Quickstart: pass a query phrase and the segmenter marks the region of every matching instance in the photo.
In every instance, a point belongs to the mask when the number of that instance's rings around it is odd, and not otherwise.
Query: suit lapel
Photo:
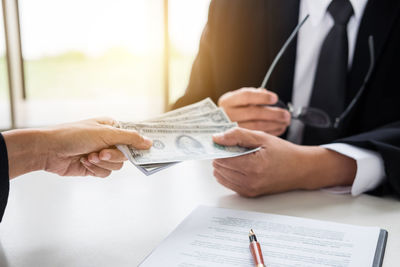
[[[269,51],[269,57],[272,61],[279,51],[298,23],[299,19],[299,0],[268,0],[268,24],[269,42],[271,43]],[[288,48],[280,60],[275,69],[267,86],[271,90],[275,91],[284,102],[291,102],[295,66],[297,41],[297,37]]]
[[[394,22],[398,15],[400,6],[400,0],[370,0],[366,6],[362,20],[360,24],[353,60],[352,68],[349,74],[348,81],[348,92],[346,98],[347,105],[353,98],[360,88],[368,70],[370,59],[368,43],[368,38],[372,35],[374,39],[375,56],[375,60],[377,63],[388,38]]]

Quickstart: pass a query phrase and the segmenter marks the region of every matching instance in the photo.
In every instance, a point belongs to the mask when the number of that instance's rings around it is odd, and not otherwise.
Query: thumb
[[[115,120],[111,118],[105,117],[103,118],[97,118],[93,120],[96,122],[103,125],[110,126],[112,127],[104,127],[106,139],[107,144],[111,146],[120,144],[123,145],[129,145],[137,149],[144,150],[149,149],[152,145],[152,141],[146,137],[140,135],[137,131],[118,128],[113,128],[120,123]]]
[[[251,148],[255,148],[261,146],[264,142],[264,138],[263,133],[246,129],[236,127],[227,131],[224,133],[220,133],[213,135],[213,141],[218,144],[226,146],[232,146],[237,145],[243,147]]]
[[[149,149],[152,145],[152,141],[148,138],[140,135],[140,134],[133,130],[129,130],[116,128],[113,128],[107,136],[107,142],[110,146],[115,145],[121,144],[124,145],[129,145],[137,149],[141,150],[145,150]]]

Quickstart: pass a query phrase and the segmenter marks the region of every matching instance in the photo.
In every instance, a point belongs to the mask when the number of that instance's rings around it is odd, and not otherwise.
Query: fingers
[[[223,133],[220,133],[213,135],[213,141],[218,144],[226,146],[233,146],[237,145],[239,146],[251,148],[255,148],[263,145],[264,142],[267,135],[266,133],[236,127]]]
[[[123,161],[127,159],[125,157],[118,149],[105,149],[98,153],[94,152],[94,153],[89,154],[87,158],[81,158],[80,160],[82,164],[86,169],[87,171],[86,175],[90,175],[103,178],[109,176],[112,171],[120,170],[123,165]]]
[[[118,125],[118,122],[115,120],[111,118],[107,117],[102,117],[94,119],[97,123],[106,125],[110,126],[114,126]]]
[[[259,163],[257,164],[264,164],[258,160],[260,159],[254,156],[259,152],[253,152],[255,153],[245,155],[238,157],[229,158],[223,159],[218,159],[214,160],[214,164],[213,162],[214,167],[217,166],[232,170],[243,174],[256,173],[260,167],[255,164]]]
[[[247,88],[243,88],[235,91],[229,92],[225,94],[219,99],[218,104],[223,107],[241,106],[254,105],[271,105],[275,104],[278,100],[278,96],[274,93],[265,89]]]
[[[232,170],[217,166],[215,166],[214,171],[214,175],[217,181],[224,186],[236,192],[240,195],[246,197],[254,197],[258,196],[257,190],[254,190],[250,187],[248,185],[247,180],[248,182],[248,177],[238,172]]]
[[[111,170],[104,169],[95,165],[91,163],[86,159],[85,158],[81,158],[80,160],[83,166],[89,171],[90,171],[90,175],[98,177],[104,178],[110,175],[111,174]]]
[[[104,161],[100,160],[98,155],[93,155],[96,153],[93,153],[89,155],[87,160],[92,164],[98,167],[108,170],[112,171],[115,170],[119,170],[122,168],[123,164],[123,162],[114,162]]]
[[[146,137],[139,135],[136,131],[116,128],[104,128],[103,130],[104,138],[105,142],[110,146],[113,146],[119,144],[129,145],[137,149],[144,150],[146,150],[150,148],[152,144],[152,141]]]
[[[104,149],[99,152],[98,155],[99,160],[105,161],[118,163],[127,160],[123,153],[119,150],[116,148],[112,149]]]
[[[285,132],[291,121],[291,116],[288,110],[278,107],[267,106],[277,104],[278,96],[274,93],[264,89],[246,88],[227,93],[220,98],[218,104],[224,109],[226,113],[232,121],[238,122],[240,126],[245,128],[264,131],[274,135],[278,136]]]
[[[88,155],[87,160],[91,163],[99,167],[109,170],[118,170],[122,168],[123,164],[123,163],[126,159],[124,155],[120,152],[115,149],[104,149],[99,153],[95,152]]]
[[[275,136],[279,136],[283,134],[286,130],[287,126],[281,123],[272,122],[266,121],[247,121],[245,122],[239,122],[239,127],[244,128],[251,130],[257,130],[265,132]]]
[[[236,159],[234,158],[229,158],[225,159],[217,159],[213,161],[213,167],[216,168],[223,168],[231,170],[239,173],[244,174],[244,171],[245,167],[243,163],[244,163],[242,159],[232,161],[232,159]]]
[[[139,134],[134,130],[129,130],[117,128],[113,128],[119,123],[117,121],[111,118],[104,117],[102,118],[97,118],[93,120],[99,124],[107,126],[108,127],[101,127],[100,130],[105,141],[109,146],[113,146],[119,144],[129,145],[138,149],[145,150],[149,149],[152,144],[151,140]]]
[[[214,173],[213,171],[214,176],[219,183],[224,186],[236,192],[239,192],[241,187],[233,183],[225,177],[222,173],[220,169],[214,169]]]
[[[281,123],[287,126],[290,124],[291,119],[291,115],[287,110],[280,108],[276,107],[258,106],[253,105],[251,106],[237,107],[233,108],[229,108],[225,109],[225,111],[231,120],[239,122],[247,121],[260,120],[275,122]]]

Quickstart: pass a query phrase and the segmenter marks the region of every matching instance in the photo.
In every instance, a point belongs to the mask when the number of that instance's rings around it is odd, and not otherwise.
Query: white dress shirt
[[[327,9],[332,0],[300,0],[299,21],[301,21],[308,13],[310,16],[308,20],[299,31],[297,39],[297,51],[292,101],[294,108],[298,108],[306,106],[309,104],[320,52],[324,39],[334,24],[334,21]],[[383,160],[379,153],[346,144],[325,144],[324,147],[342,154],[354,159],[357,164],[357,170],[355,179],[352,187],[338,187],[331,190],[337,193],[352,193],[352,195],[357,195],[375,188],[381,183],[385,175]],[[349,0],[353,6],[354,14],[349,21],[347,27],[349,46],[349,60],[348,65],[351,69],[358,29],[368,0]],[[288,140],[299,144],[303,136],[304,125],[297,120],[293,120],[290,126],[288,134]]]

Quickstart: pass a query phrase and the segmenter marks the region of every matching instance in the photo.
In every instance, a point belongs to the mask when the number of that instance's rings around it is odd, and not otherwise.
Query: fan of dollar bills
[[[150,175],[179,162],[190,160],[199,160],[223,158],[234,157],[254,152],[259,149],[250,149],[237,146],[222,146],[214,143],[212,140],[212,134],[223,132],[237,126],[237,124],[230,121],[228,117],[222,109],[217,107],[211,99],[208,98],[194,104],[177,109],[148,120],[136,123],[128,122],[120,122],[118,127],[128,129],[135,130],[153,141],[153,145],[150,150],[138,150],[128,146],[122,145],[117,146],[134,165],[146,175]]]

